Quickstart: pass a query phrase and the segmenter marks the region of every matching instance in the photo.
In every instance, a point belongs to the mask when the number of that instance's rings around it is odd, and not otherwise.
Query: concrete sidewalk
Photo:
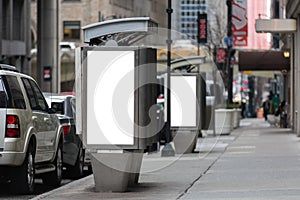
[[[162,158],[159,153],[156,154],[144,155],[141,174],[138,185],[128,190],[130,191],[123,193],[98,193],[94,191],[94,181],[92,175],[76,181],[57,189],[39,196],[33,199],[43,199],[47,200],[52,199],[70,199],[74,200],[79,199],[161,199],[300,199],[300,139],[288,129],[271,128],[267,123],[260,119],[245,119],[241,121],[241,127],[237,129],[229,136],[209,137],[199,139],[197,146],[199,153],[187,154],[181,156]]]

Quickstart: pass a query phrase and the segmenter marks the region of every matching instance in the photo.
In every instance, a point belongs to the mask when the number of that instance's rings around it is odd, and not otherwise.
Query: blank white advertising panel
[[[134,83],[135,53],[134,51],[87,51],[87,131],[86,141],[87,145],[134,145]]]
[[[171,75],[171,127],[197,127],[197,102],[196,89],[197,79],[196,75],[189,75],[185,76],[177,75]]]

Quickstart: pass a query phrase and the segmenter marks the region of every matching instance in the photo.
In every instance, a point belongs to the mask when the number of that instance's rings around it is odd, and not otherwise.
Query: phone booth
[[[153,143],[157,143],[157,122],[156,117],[158,107],[156,103],[157,87],[156,82],[156,49],[144,47],[131,47],[133,43],[156,30],[157,24],[147,17],[133,18],[118,19],[101,22],[83,27],[84,37],[84,42],[90,45],[77,48],[76,53],[76,106],[77,110],[76,117],[77,132],[82,135],[82,139],[86,149],[91,155],[96,191],[103,191],[122,192],[126,191],[128,186],[137,183],[139,175],[143,154],[153,146]]]

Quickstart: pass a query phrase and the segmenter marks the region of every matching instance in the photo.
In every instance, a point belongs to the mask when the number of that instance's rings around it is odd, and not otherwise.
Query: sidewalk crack
[[[201,173],[199,177],[197,177],[185,190],[175,199],[177,200],[181,199],[184,195],[188,193],[189,190],[193,187],[195,183],[201,179],[212,167],[225,153],[230,145],[236,141],[238,137],[239,138],[241,134],[242,133],[238,134],[230,144],[226,147],[225,148],[223,152],[213,161],[203,173]]]
[[[184,195],[188,193],[189,190],[193,187],[196,182],[200,180],[200,178],[202,178],[211,168],[219,159],[224,153],[226,150],[225,148],[225,151],[221,154],[214,160],[202,174],[200,174],[200,176],[193,181],[176,199],[178,200],[181,199]]]

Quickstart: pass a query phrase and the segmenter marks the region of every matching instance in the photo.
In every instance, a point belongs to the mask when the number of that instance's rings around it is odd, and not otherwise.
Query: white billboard
[[[87,145],[134,145],[134,83],[135,53],[134,51],[87,51],[86,63],[87,77],[87,100],[86,141]]]
[[[195,74],[179,75],[181,74],[171,74],[170,80],[171,94],[171,127],[197,127],[198,123],[197,122],[198,101],[197,100],[197,75]],[[165,101],[165,108],[167,108],[167,101]],[[165,90],[165,96],[167,96],[167,90]],[[167,79],[165,76],[165,87]],[[166,114],[165,112],[165,116],[167,116]]]

